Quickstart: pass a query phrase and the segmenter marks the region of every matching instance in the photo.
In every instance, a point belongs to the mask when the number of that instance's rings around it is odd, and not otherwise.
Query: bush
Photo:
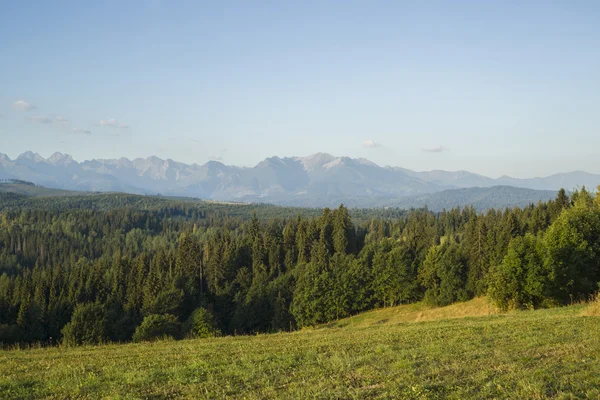
[[[105,314],[102,305],[98,303],[82,303],[77,305],[74,311],[70,322],[62,329],[63,339],[63,343],[67,345],[96,344],[103,342],[107,339],[107,333],[105,327]]]
[[[210,337],[218,335],[220,332],[216,329],[213,315],[207,309],[200,307],[193,311],[186,322],[185,327],[186,332],[189,337],[198,338]]]
[[[167,337],[175,338],[179,338],[181,333],[181,324],[175,316],[170,314],[152,314],[145,317],[141,324],[137,327],[133,336],[133,341],[137,342],[144,341],[150,341]]]

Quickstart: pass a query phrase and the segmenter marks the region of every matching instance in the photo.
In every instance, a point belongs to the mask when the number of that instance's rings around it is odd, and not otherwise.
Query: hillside
[[[245,203],[206,201],[185,197],[171,197],[129,194],[125,193],[103,193],[66,191],[22,184],[0,184],[0,211],[8,210],[17,211],[32,209],[42,209],[58,211],[79,210],[101,211],[116,210],[124,208],[156,212],[164,207],[188,207],[194,209],[203,214],[221,218],[224,217],[249,219],[254,215],[263,220],[279,217],[286,218],[294,218],[300,215],[307,217],[313,217],[321,214],[321,210],[316,208],[286,207],[260,203]],[[382,208],[365,209],[355,208],[350,210],[350,214],[358,221],[363,221],[373,218],[399,218],[407,212],[400,209]]]
[[[400,209],[420,208],[427,207],[433,211],[440,211],[457,207],[473,206],[476,210],[483,211],[491,208],[498,209],[518,207],[525,207],[531,204],[535,204],[539,201],[547,201],[556,197],[556,192],[552,191],[533,190],[507,186],[498,186],[489,188],[479,188],[453,189],[431,194],[416,196],[410,196],[394,200],[386,198],[360,198],[326,199],[316,198],[311,201],[304,200],[281,202],[277,205],[297,208],[304,207],[337,207],[341,202],[350,207],[355,208],[382,207],[392,207]],[[61,197],[99,195],[99,192],[84,192],[59,189],[53,189],[25,183],[0,182],[0,193],[11,193],[31,197]],[[199,201],[188,197],[138,196],[142,198],[153,198],[162,201],[168,200],[179,201]],[[249,206],[245,203],[207,200],[208,203],[227,205]],[[106,196],[125,196],[133,198],[136,195],[116,194],[106,194]]]
[[[73,348],[43,348],[0,352],[0,398],[68,398],[130,397],[132,393],[145,398],[187,397],[265,399],[344,398],[448,398],[455,399],[500,398],[542,399],[551,398],[597,398],[600,394],[600,344],[597,333],[600,328],[600,317],[583,317],[584,305],[561,308],[477,317],[438,319],[422,322],[381,321],[371,324],[360,324],[276,334]],[[450,313],[440,312],[445,317],[459,314],[474,304],[456,304]],[[376,312],[403,314],[408,305]]]
[[[80,192],[68,190],[48,188],[27,183],[13,182],[0,182],[0,192],[7,193],[13,193],[18,195],[39,197],[40,196],[68,196],[92,194],[92,192]]]
[[[531,204],[536,204],[540,201],[545,202],[556,197],[556,191],[550,190],[537,190],[517,187],[505,186],[495,186],[491,187],[478,187],[447,190],[436,193],[418,196],[413,196],[400,199],[395,202],[390,202],[391,206],[403,208],[417,208],[426,206],[433,211],[439,211],[456,207],[463,207],[472,206],[479,211],[484,211],[491,208],[496,209],[503,208],[526,207]]]
[[[550,190],[539,190],[508,186],[493,186],[491,187],[478,187],[455,189],[448,189],[440,192],[394,198],[387,198],[375,197],[371,198],[357,197],[350,197],[342,199],[315,198],[310,199],[283,201],[278,204],[290,206],[316,207],[321,206],[335,207],[340,204],[335,201],[341,201],[344,205],[356,208],[365,207],[393,207],[402,209],[421,208],[427,207],[432,211],[438,211],[447,210],[458,207],[472,207],[479,211],[485,211],[491,208],[496,209],[512,208],[517,207],[523,208],[540,201],[545,202],[556,197],[556,191]]]
[[[396,324],[410,322],[419,322],[436,320],[486,316],[498,314],[499,312],[489,301],[486,297],[479,297],[469,301],[453,304],[443,307],[431,307],[426,305],[421,302],[393,307],[382,308],[371,311],[364,312],[357,315],[339,320],[322,326],[323,328],[365,327],[384,324]]]
[[[381,166],[362,158],[338,157],[323,152],[304,157],[270,157],[251,167],[240,167],[211,161],[201,165],[184,163],[154,156],[130,160],[126,158],[112,159],[96,159],[77,162],[68,154],[56,153],[46,159],[35,152],[26,152],[13,159],[0,153],[0,179],[20,179],[50,188],[80,191],[107,192],[123,192],[136,194],[195,197],[207,200],[267,203],[308,207],[320,207],[336,205],[343,202],[356,207],[395,206],[420,207],[426,201],[435,208],[443,208],[447,205],[464,205],[464,199],[448,200],[427,196],[450,189],[487,188],[502,186],[555,192],[561,188],[571,190],[583,186],[594,188],[600,184],[600,176],[579,171],[557,174],[543,178],[518,179],[505,176],[495,179],[465,171],[429,171],[419,172],[397,167]],[[517,195],[510,206],[525,204],[527,198],[546,198],[544,194],[526,195],[513,190]],[[494,195],[480,202],[481,208],[509,206],[506,200],[493,202]]]

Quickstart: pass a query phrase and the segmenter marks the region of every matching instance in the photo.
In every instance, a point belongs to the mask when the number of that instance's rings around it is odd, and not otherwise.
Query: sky
[[[79,159],[157,156],[193,164],[216,160],[249,167],[270,156],[304,156],[319,152],[370,159],[380,165],[399,166],[416,170],[467,170],[489,176],[532,177],[579,170],[600,174],[600,1],[426,1],[170,1],[56,1],[0,0],[0,151],[13,158],[28,149],[46,157],[58,150]]]

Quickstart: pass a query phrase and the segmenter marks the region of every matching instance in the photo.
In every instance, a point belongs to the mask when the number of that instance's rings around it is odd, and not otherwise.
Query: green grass
[[[458,306],[444,315],[446,319],[404,323],[401,318],[385,321],[367,316],[384,313],[393,314],[427,313],[427,309],[414,310],[412,305],[377,311],[327,326],[297,332],[266,335],[74,348],[49,348],[0,352],[0,398],[239,398],[252,399],[275,398],[321,399],[338,398],[478,398],[560,398],[600,398],[600,317],[585,316],[585,304],[562,308],[471,317]],[[463,308],[475,304],[469,301]]]

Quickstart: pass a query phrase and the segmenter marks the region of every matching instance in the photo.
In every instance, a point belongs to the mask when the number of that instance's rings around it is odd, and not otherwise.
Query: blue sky
[[[54,151],[68,152],[78,159],[157,156],[202,164],[210,159],[222,159],[225,163],[250,166],[269,156],[308,155],[319,151],[370,159],[378,164],[400,166],[417,170],[464,169],[492,176],[508,175],[526,177],[576,170],[600,172],[600,1],[301,1],[229,1],[225,2],[181,1],[5,1],[0,2],[0,151],[13,157],[28,149],[47,157]]]

